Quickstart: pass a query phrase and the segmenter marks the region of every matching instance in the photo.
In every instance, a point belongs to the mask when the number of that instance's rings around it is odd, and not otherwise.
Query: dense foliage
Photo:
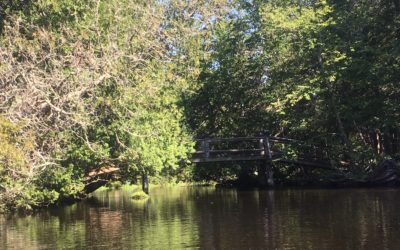
[[[209,136],[254,135],[261,132],[267,132],[274,135],[302,140],[307,145],[319,145],[326,148],[332,160],[336,161],[335,167],[347,166],[344,176],[363,179],[382,158],[393,158],[399,155],[399,92],[400,28],[399,3],[395,1],[365,1],[361,0],[341,1],[318,0],[306,1],[238,1],[235,12],[237,17],[220,26],[213,43],[214,53],[204,65],[199,80],[203,86],[193,96],[189,102],[188,121],[197,134]],[[285,150],[294,153],[305,151],[305,148]]]
[[[191,88],[189,80],[197,78],[203,38],[211,32],[211,25],[208,21],[212,8],[224,9],[217,0],[206,4],[201,1],[172,1],[168,2],[83,0],[75,1],[60,1],[56,0],[34,1],[1,2],[0,75],[1,142],[0,146],[1,156],[0,203],[5,208],[21,208],[26,209],[81,197],[84,193],[85,183],[91,173],[109,168],[118,168],[122,180],[132,182],[140,175],[175,177],[185,174],[186,159],[193,146],[191,137],[183,122],[183,110],[181,96]]]
[[[248,136],[268,133],[292,138],[329,147],[330,158],[338,164],[345,162],[347,176],[362,178],[383,158],[397,157],[399,153],[400,84],[400,5],[397,1],[331,0],[271,1],[267,0],[207,1],[129,1],[81,0],[77,1],[45,0],[1,1],[0,9],[0,203],[3,208],[30,208],[82,197],[89,175],[108,168],[118,168],[121,180],[132,182],[142,175],[172,179],[223,180],[254,172],[254,166],[239,164],[232,167],[225,164],[212,168],[188,165],[188,157],[194,146],[192,138],[218,136]],[[294,156],[297,152],[294,148],[286,150]]]

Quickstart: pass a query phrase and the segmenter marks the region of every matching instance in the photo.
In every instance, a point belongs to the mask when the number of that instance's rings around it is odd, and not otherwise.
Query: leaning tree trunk
[[[378,167],[373,171],[367,179],[367,180],[370,184],[377,185],[399,185],[400,183],[400,168],[399,163],[394,160],[384,160],[384,161],[380,163]]]
[[[103,167],[96,169],[93,170],[88,173],[87,174],[85,178],[85,184],[84,193],[87,194],[94,192],[94,191],[110,182],[110,181],[114,181],[119,179],[119,174],[120,168],[112,166],[103,166]]]

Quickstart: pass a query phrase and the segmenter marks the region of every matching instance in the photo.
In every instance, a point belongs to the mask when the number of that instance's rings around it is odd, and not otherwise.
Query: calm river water
[[[153,188],[151,199],[147,202],[135,202],[130,199],[131,190],[98,192],[89,200],[62,208],[45,210],[31,216],[18,216],[0,217],[0,249],[227,249],[386,249],[400,249],[400,189],[394,189],[287,190],[265,191],[240,191],[233,189],[216,189],[212,187]]]

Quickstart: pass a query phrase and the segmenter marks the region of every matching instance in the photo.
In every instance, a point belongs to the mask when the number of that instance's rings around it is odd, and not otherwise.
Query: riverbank
[[[143,199],[153,196],[152,190],[156,188],[163,188],[197,186],[215,186],[218,188],[227,188],[250,189],[257,188],[261,190],[266,189],[276,189],[295,188],[299,189],[303,188],[312,189],[325,188],[323,189],[364,188],[391,187],[400,187],[400,170],[398,162],[393,160],[385,160],[373,171],[368,175],[362,178],[351,178],[344,175],[333,175],[329,177],[322,178],[317,176],[311,176],[294,179],[286,179],[278,176],[275,180],[274,186],[267,186],[260,176],[254,176],[246,178],[217,182],[179,182],[162,179],[156,179],[150,185],[150,196],[146,194],[142,193],[142,189],[141,185],[128,183],[123,183],[119,181],[110,182],[96,190],[96,192],[115,190],[120,190],[131,192],[132,198],[138,198]],[[59,199],[56,203],[48,204],[44,206],[24,206],[15,210],[7,209],[3,206],[0,213],[4,213],[12,211],[17,211],[25,213],[30,213],[39,209],[49,207],[60,207],[78,202],[94,195],[91,193],[72,198],[65,198]]]
[[[31,214],[49,208],[53,209],[56,208],[62,208],[66,206],[72,205],[92,197],[99,192],[121,190],[125,192],[130,192],[132,195],[137,192],[142,191],[142,188],[140,184],[123,183],[119,181],[113,181],[97,189],[91,193],[82,195],[78,197],[72,198],[64,198],[59,200],[55,203],[48,204],[44,206],[26,206],[14,209],[15,208],[8,208],[0,203],[0,214],[18,213],[21,214]],[[168,182],[159,180],[155,183],[150,183],[149,188],[150,192],[149,197],[151,197],[154,189],[162,188],[185,187],[213,186],[217,183],[213,182],[205,183],[207,182]]]

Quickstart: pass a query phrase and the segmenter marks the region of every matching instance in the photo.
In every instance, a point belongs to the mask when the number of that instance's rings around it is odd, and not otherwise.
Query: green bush
[[[149,198],[149,195],[145,193],[142,191],[137,191],[133,193],[131,197],[133,198],[131,199],[138,200],[144,200]]]

